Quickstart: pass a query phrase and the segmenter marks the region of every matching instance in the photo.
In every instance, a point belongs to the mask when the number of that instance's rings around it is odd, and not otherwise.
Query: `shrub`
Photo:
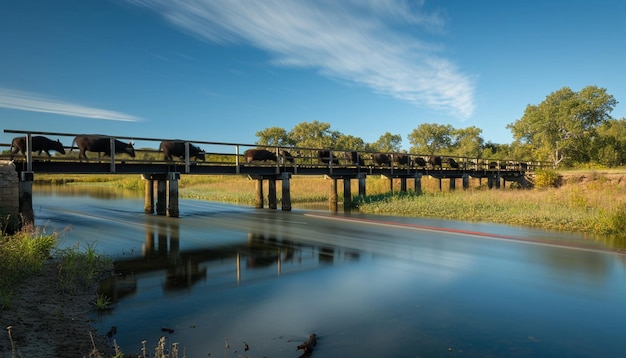
[[[558,187],[561,181],[561,177],[558,172],[550,169],[540,169],[536,171],[535,180],[535,187]]]

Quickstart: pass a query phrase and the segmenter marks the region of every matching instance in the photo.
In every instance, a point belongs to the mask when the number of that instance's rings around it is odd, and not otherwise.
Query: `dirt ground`
[[[61,357],[75,358],[86,357],[111,357],[114,353],[105,336],[97,336],[93,326],[95,314],[95,307],[93,303],[97,295],[97,283],[93,283],[88,289],[72,294],[59,292],[56,284],[57,267],[58,263],[53,259],[48,259],[40,273],[29,278],[21,286],[18,293],[14,298],[12,307],[8,310],[0,310],[0,357],[46,358]],[[12,346],[7,327],[11,327]],[[89,333],[93,334],[93,343]],[[100,355],[96,354],[95,348]]]

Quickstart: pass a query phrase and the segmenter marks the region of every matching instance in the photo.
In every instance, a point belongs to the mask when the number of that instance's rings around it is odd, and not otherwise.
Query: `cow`
[[[72,143],[72,151],[75,143],[79,150],[79,158],[82,162],[82,159],[88,160],[85,152],[88,151],[100,153],[101,152],[110,157],[111,153],[111,143],[109,137],[94,135],[80,135],[75,137]],[[134,148],[132,142],[126,143],[116,140],[114,142],[114,150],[116,154],[121,154],[125,153],[134,158],[135,154]]]
[[[451,168],[455,169],[459,169],[459,164],[452,158],[448,158],[448,163],[450,167]]]
[[[186,150],[184,141],[176,140],[178,141],[163,141],[160,143],[159,150],[163,152],[165,160],[172,161],[174,156],[184,159]],[[189,143],[189,158],[193,157],[197,160],[201,161],[205,161],[205,152],[199,148]]]
[[[42,136],[32,136],[31,141],[32,145],[31,152],[37,152],[40,156],[42,151],[46,153],[49,158],[51,157],[49,151],[52,150],[56,151],[62,154],[65,154],[65,150],[63,146],[59,140],[54,141],[46,137]],[[26,158],[26,136],[22,137],[17,137],[12,140],[11,147],[11,155],[10,159],[13,160],[15,154],[21,152]]]
[[[375,164],[380,165],[385,165],[383,164],[390,165],[391,165],[391,159],[389,155],[382,153],[374,153],[372,156],[372,158]]]
[[[438,165],[441,170],[442,166],[442,158],[439,156],[431,156],[427,157],[427,163],[430,164],[431,168],[434,169],[435,169]]]
[[[425,167],[426,165],[426,161],[421,157],[415,157],[414,159],[414,163],[419,167]]]
[[[345,152],[345,158],[349,160],[350,160],[351,163],[357,165],[362,166],[364,165],[364,161],[362,156],[356,151]]]
[[[277,161],[277,157],[275,153],[269,151],[264,149],[249,149],[244,152],[244,155],[246,158],[247,163],[251,163],[253,161]]]
[[[393,157],[394,162],[398,163],[400,165],[409,165],[410,157],[406,154],[394,154]]]
[[[318,150],[318,158],[321,163],[328,164],[338,164],[339,162],[338,160],[330,150]]]

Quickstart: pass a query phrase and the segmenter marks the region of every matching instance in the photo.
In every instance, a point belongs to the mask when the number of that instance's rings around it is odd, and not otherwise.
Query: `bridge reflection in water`
[[[181,250],[180,224],[175,220],[168,221],[146,222],[145,227],[146,234],[141,256],[116,260],[115,265],[116,275],[101,282],[99,292],[115,302],[125,297],[136,293],[138,277],[144,275],[161,271],[167,271],[162,287],[163,291],[189,290],[199,282],[209,280],[218,285],[239,285],[247,281],[252,281],[273,276],[279,277],[283,272],[295,272],[317,268],[321,265],[329,265],[337,261],[357,261],[361,254],[354,250],[301,244],[290,240],[262,233],[249,232],[245,241],[202,249]]]

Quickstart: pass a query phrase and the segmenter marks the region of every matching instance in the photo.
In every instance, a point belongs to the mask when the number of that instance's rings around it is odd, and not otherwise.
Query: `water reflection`
[[[144,193],[140,190],[131,190],[114,187],[104,184],[92,183],[94,184],[83,183],[78,184],[66,185],[44,184],[33,184],[33,192],[37,195],[46,195],[62,197],[88,197],[100,199],[142,198]]]
[[[361,254],[356,250],[341,250],[328,246],[305,245],[286,238],[264,233],[248,232],[245,240],[233,240],[233,243],[216,247],[200,248],[181,251],[180,221],[150,216],[145,216],[145,240],[141,248],[141,255],[137,255],[132,251],[128,254],[118,258],[115,262],[116,275],[102,282],[99,293],[111,298],[113,303],[127,296],[135,294],[138,280],[153,273],[166,272],[162,287],[163,291],[189,290],[198,283],[213,279],[215,272],[208,272],[209,266],[220,273],[227,271],[235,272],[231,280],[239,284],[248,279],[257,280],[261,277],[254,272],[258,271],[263,276],[273,275],[280,277],[284,269],[290,272],[321,265],[331,265],[336,261],[358,261]]]
[[[138,352],[144,339],[151,346],[163,335],[185,348],[187,357],[248,355],[256,357],[288,358],[298,356],[295,347],[315,331],[320,337],[314,354],[321,357],[506,356],[619,356],[623,354],[621,334],[626,328],[626,274],[625,255],[611,253],[579,236],[504,226],[406,218],[336,215],[324,217],[300,212],[284,213],[189,200],[181,201],[182,218],[176,219],[142,214],[142,198],[117,200],[90,197],[47,196],[35,194],[38,221],[47,223],[51,229],[72,223],[72,231],[62,238],[64,246],[99,240],[97,248],[114,257],[119,274],[101,288],[115,302],[114,309],[97,323],[102,334],[117,326],[117,341],[126,353]],[[460,235],[454,232],[487,232],[492,236]],[[449,232],[422,229],[428,227],[450,228]],[[251,351],[241,352],[242,341],[248,342]],[[224,338],[228,336],[232,349],[224,349]],[[164,326],[174,331],[162,332]]]

